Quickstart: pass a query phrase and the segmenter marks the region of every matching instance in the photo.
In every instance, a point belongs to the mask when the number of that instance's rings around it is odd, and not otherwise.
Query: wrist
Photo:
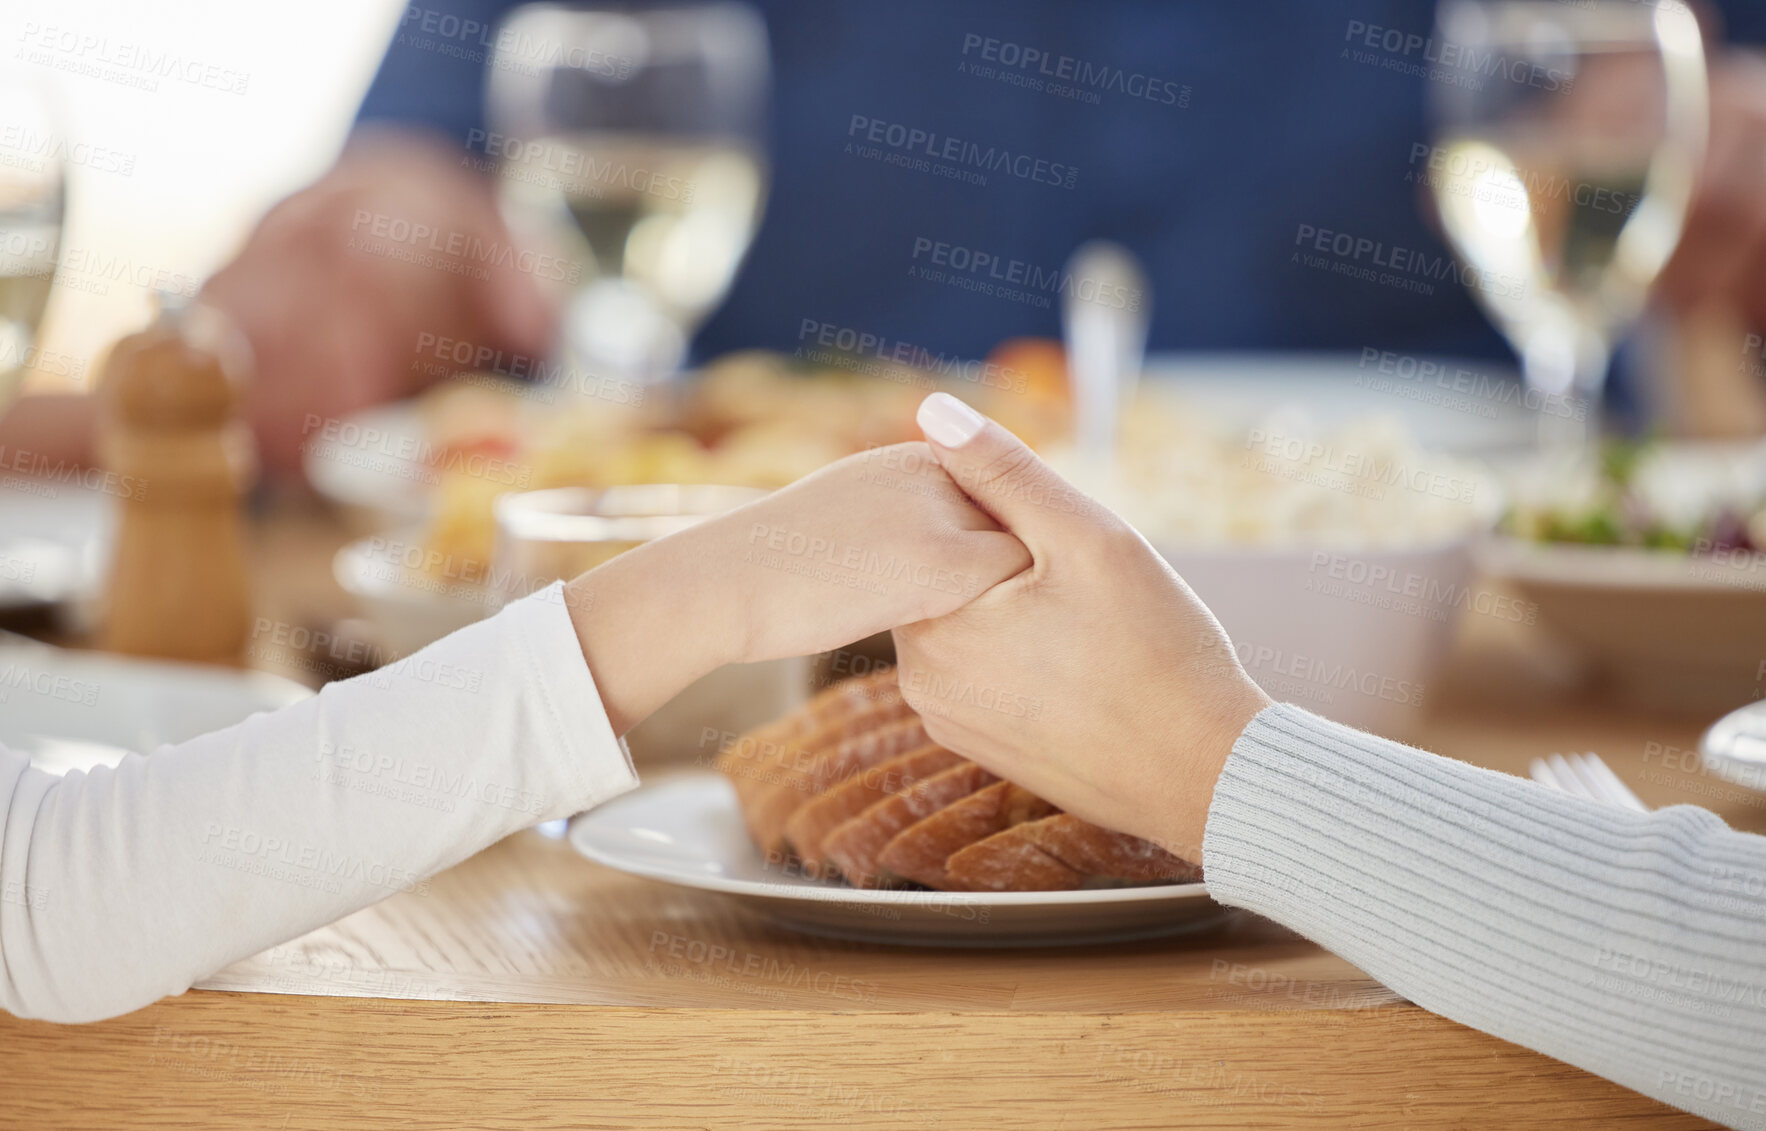
[[[566,583],[564,599],[586,661],[615,733],[624,734],[693,682],[724,664],[739,659],[740,637],[733,627],[732,603],[684,534],[638,547]]]
[[[1248,679],[1245,687],[1234,691],[1183,728],[1167,733],[1189,734],[1188,750],[1180,760],[1156,841],[1182,858],[1202,865],[1202,842],[1216,786],[1240,736],[1261,711],[1275,703]]]

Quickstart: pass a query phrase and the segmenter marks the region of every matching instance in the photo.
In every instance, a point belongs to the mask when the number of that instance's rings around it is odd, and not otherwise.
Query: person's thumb
[[[1035,552],[1034,542],[1055,533],[1095,505],[1043,462],[1020,438],[950,394],[939,392],[929,395],[918,408],[917,421],[945,471],[973,501]]]

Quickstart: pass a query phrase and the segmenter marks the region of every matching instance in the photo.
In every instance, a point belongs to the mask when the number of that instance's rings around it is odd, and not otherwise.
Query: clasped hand
[[[1017,438],[948,394],[932,394],[919,410],[927,440],[855,454],[748,506],[628,553],[570,583],[565,593],[592,672],[616,729],[624,732],[688,683],[721,664],[815,653],[893,628],[902,690],[936,741],[1094,823],[1132,833],[1196,861],[1213,785],[1240,730],[1270,701],[1245,674],[1217,621],[1170,566],[1122,519],[1066,483]]]

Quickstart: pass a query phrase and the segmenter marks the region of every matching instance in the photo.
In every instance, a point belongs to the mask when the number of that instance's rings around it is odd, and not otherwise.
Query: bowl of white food
[[[1239,662],[1269,695],[1350,725],[1399,739],[1413,733],[1432,698],[1460,616],[1467,610],[1521,620],[1526,609],[1513,598],[1483,590],[1474,579],[1474,544],[1490,530],[1502,508],[1496,482],[1478,461],[1418,446],[1404,422],[1390,413],[1320,426],[1312,415],[1291,405],[1232,421],[1198,408],[1173,389],[1145,389],[1124,422],[1118,466],[1102,478],[1057,455],[1057,462],[1125,517],[1166,558],[1216,615]],[[1202,664],[1219,661],[1227,642],[1204,640],[1171,642]]]

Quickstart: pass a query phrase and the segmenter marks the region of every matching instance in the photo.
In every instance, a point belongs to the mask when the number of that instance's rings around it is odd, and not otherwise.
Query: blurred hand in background
[[[1755,326],[1766,325],[1766,55],[1737,49],[1715,57],[1711,69],[1711,128],[1709,148],[1680,244],[1659,280],[1660,293],[1676,310],[1685,311],[1724,302]]]
[[[246,415],[258,437],[264,464],[273,473],[296,469],[303,440],[317,419],[335,418],[366,406],[408,395],[445,373],[446,352],[435,347],[440,338],[468,344],[470,349],[543,357],[550,347],[558,316],[556,297],[548,293],[496,210],[493,186],[466,163],[458,147],[417,134],[360,130],[330,172],[271,209],[236,257],[206,283],[201,297],[233,317],[255,352],[256,376],[246,398]]]

